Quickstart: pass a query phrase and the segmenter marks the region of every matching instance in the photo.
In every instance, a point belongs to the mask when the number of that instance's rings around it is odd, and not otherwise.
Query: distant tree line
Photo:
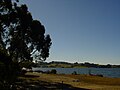
[[[120,65],[113,65],[109,64],[105,65],[93,64],[95,63],[84,62],[86,63],[82,63],[79,65],[88,67],[101,68],[113,68],[120,67]]]
[[[53,61],[51,62],[42,62],[34,63],[34,67],[55,67],[59,66],[61,63],[63,66],[62,65],[63,69],[65,64],[66,65],[69,65],[69,68],[80,67],[85,67],[90,68],[88,67],[99,68],[120,68],[120,65],[110,65],[112,64],[103,65],[91,63],[87,62],[83,63],[74,62],[76,63],[62,62],[57,61]],[[51,65],[52,65],[53,66],[51,66]]]

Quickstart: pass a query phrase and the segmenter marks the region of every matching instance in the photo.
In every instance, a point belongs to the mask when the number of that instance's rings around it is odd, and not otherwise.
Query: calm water
[[[89,72],[90,70],[92,74],[101,74],[105,77],[116,77],[120,78],[120,68],[32,68],[34,72],[35,71],[41,70],[44,71],[48,71],[49,70],[56,69],[58,74],[71,74],[75,71],[79,74],[89,74]]]

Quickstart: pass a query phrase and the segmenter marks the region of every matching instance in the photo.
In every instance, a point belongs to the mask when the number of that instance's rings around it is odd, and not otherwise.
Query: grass
[[[62,64],[51,64],[47,66],[50,67],[52,67],[63,68],[61,67],[66,68],[70,68],[71,66],[72,65]]]
[[[77,65],[73,65],[75,66],[68,64],[51,64],[49,65],[48,66],[48,67],[52,67],[61,68],[87,68],[85,66]]]
[[[78,79],[82,82],[95,84],[102,85],[115,85],[118,86],[116,85],[120,86],[120,78],[112,78],[102,77],[96,76],[82,75],[66,75],[66,77],[71,77],[77,79]]]
[[[20,80],[17,85],[18,85],[18,90],[27,90],[25,89],[32,90],[90,90],[88,89],[74,87],[72,85],[61,82],[63,81],[57,82],[56,81],[54,77],[54,74],[45,74],[31,73],[27,73],[25,76],[21,77],[19,77],[19,81]]]
[[[74,75],[66,74],[68,75],[64,74],[48,74],[32,73],[27,73],[24,77],[20,77],[20,80],[22,80],[22,82],[19,86],[22,88],[33,88],[35,90],[39,89],[44,90],[54,90],[52,89],[57,90],[63,90],[61,89],[68,90],[100,90],[98,89],[107,90],[120,90],[120,78],[112,78],[100,77],[96,76],[82,75]]]

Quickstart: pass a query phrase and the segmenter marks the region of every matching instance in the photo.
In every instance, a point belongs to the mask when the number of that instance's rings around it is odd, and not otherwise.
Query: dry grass
[[[71,66],[72,65],[65,64],[51,64],[47,66],[50,67],[56,67],[61,68],[59,67],[70,68]]]
[[[120,87],[120,78],[112,78],[102,77],[96,76],[82,75],[66,75],[67,77],[71,77],[77,79],[78,79],[82,82],[90,83],[94,84],[103,85],[114,85],[118,86],[119,85]]]
[[[112,78],[100,77],[96,76],[82,75],[73,75],[57,74],[48,74],[32,73],[28,73],[25,75],[30,75],[39,76],[35,78],[26,77],[23,79],[35,81],[39,81],[57,84],[59,83],[59,84],[63,82],[63,84],[73,86],[71,87],[81,88],[95,90],[120,90],[120,78]]]

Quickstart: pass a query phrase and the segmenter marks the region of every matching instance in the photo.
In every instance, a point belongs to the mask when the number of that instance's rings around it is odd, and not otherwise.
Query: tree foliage
[[[50,35],[45,35],[45,28],[41,23],[40,21],[36,20],[33,19],[31,14],[28,10],[28,9],[27,5],[23,4],[24,5],[18,5],[19,0],[0,0],[0,86],[2,82],[3,83],[9,83],[9,81],[12,81],[18,73],[18,72],[21,67],[18,66],[21,65],[22,67],[21,63],[30,62],[32,62],[33,58],[34,58],[45,61],[48,56],[49,58],[49,50],[52,43],[51,44],[51,40]],[[13,79],[12,77],[13,75]]]
[[[44,26],[39,22],[41,21],[35,20],[33,19],[31,14],[28,10],[28,8],[25,4],[20,6],[17,4],[18,0],[14,1],[14,2],[10,0],[1,0],[0,3],[0,43],[1,47],[5,49],[7,53],[12,59],[13,60],[17,60],[19,62],[26,60],[32,60],[34,55],[37,59],[41,60],[45,60],[48,56],[49,58],[49,51],[51,44],[51,40],[50,35],[45,35],[45,30]]]

